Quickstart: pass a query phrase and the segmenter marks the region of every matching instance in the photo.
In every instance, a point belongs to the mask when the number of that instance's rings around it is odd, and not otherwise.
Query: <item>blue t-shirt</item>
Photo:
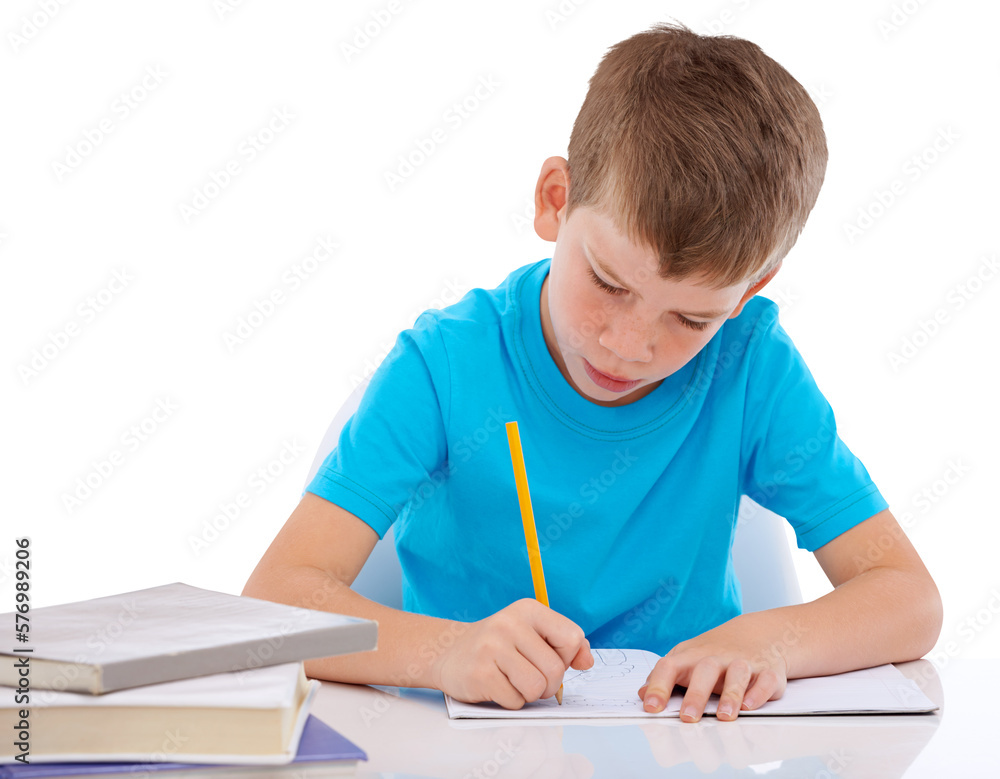
[[[756,295],[688,363],[639,400],[619,407],[600,406],[577,393],[562,375],[543,341],[539,292],[551,265],[548,259],[516,269],[494,290],[473,289],[454,305],[424,312],[396,341],[308,489],[359,517],[381,536],[393,525],[403,576],[404,609],[445,618],[483,619],[518,599],[534,596],[505,423],[518,424],[551,607],[579,624],[593,646],[642,648],[660,653],[741,613],[741,596],[730,553],[740,497],[744,494],[792,523],[800,547],[812,551],[888,506],[863,466],[837,435],[834,414],[780,323],[776,303]],[[655,620],[639,612],[651,602],[659,605]]]

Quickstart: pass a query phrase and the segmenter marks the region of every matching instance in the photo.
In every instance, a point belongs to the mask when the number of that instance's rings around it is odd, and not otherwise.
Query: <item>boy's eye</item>
[[[592,268],[589,268],[589,273],[592,279],[597,286],[610,294],[617,295],[623,294],[627,291],[621,288],[615,287],[608,284],[598,277]]]
[[[589,268],[589,274],[596,285],[600,288],[612,295],[619,295],[625,293],[627,290],[609,285],[596,275],[593,268]],[[678,315],[678,319],[683,326],[695,330],[703,330],[710,324],[707,322],[696,322],[685,317]]]
[[[678,315],[678,318],[683,326],[696,330],[703,330],[710,324],[707,322],[697,322],[688,319],[682,316]]]

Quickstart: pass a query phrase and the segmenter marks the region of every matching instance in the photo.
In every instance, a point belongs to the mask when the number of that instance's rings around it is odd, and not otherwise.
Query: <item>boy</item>
[[[682,26],[659,25],[612,47],[599,65],[571,134],[568,157],[545,160],[535,188],[535,232],[556,244],[552,259],[521,267],[494,291],[476,289],[445,311],[429,310],[400,336],[307,492],[256,568],[243,594],[375,619],[381,627],[377,651],[308,662],[311,676],[349,682],[433,687],[466,701],[492,701],[511,709],[556,693],[566,669],[591,667],[590,646],[644,647],[664,655],[638,693],[648,711],[661,711],[675,683],[686,687],[681,720],[697,721],[712,691],[722,694],[717,717],[727,720],[782,694],[787,680],[918,658],[933,647],[941,627],[941,603],[935,585],[862,465],[837,435],[833,413],[777,319],[777,305],[755,295],[774,277],[816,201],[826,166],[825,139],[817,110],[800,84],[756,46],[741,39],[699,36]],[[741,493],[788,519],[802,547],[813,551],[836,590],[810,603],[743,615],[730,549]],[[518,420],[552,610],[534,601],[504,422]],[[403,574],[405,612],[372,603],[349,588],[377,540],[393,525]]]

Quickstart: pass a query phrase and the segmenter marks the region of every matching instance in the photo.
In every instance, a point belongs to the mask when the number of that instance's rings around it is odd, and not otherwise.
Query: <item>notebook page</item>
[[[937,708],[923,693],[914,681],[907,678],[891,664],[836,675],[788,680],[784,694],[780,699],[766,702],[753,711],[741,712],[741,716],[752,715],[793,715],[835,713],[915,713],[931,711]],[[718,697],[712,695],[711,712],[715,712]]]
[[[569,668],[564,675],[563,705],[559,706],[554,697],[529,703],[519,710],[507,710],[494,703],[467,704],[456,701],[445,695],[449,718],[499,718],[508,719],[531,718],[561,718],[634,717],[677,716],[676,711],[672,715],[666,710],[658,714],[644,712],[637,691],[643,685],[659,658],[656,654],[644,650],[628,649],[592,649],[594,666],[584,672]]]
[[[529,703],[519,710],[507,710],[494,703],[465,704],[445,695],[449,718],[530,719],[630,717],[678,717],[683,691],[675,691],[664,710],[655,714],[645,712],[637,693],[660,657],[656,654],[642,650],[592,649],[595,665],[587,671],[567,670],[564,679],[563,706],[558,705],[554,697]],[[832,676],[790,680],[781,699],[767,702],[753,712],[742,712],[740,716],[755,715],[803,715],[829,713],[895,713],[931,711],[937,708],[914,683],[890,664]],[[712,715],[716,711],[718,696],[712,695],[705,712]]]

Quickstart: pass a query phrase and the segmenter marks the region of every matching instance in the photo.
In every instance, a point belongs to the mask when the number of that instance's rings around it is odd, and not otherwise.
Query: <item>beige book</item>
[[[8,762],[26,750],[30,762],[113,760],[208,763],[288,763],[295,755],[310,703],[320,683],[306,679],[302,662],[297,662],[136,687],[98,696],[72,692],[32,691],[27,719],[22,717],[24,707],[15,702],[13,689],[0,687],[0,731],[7,735],[0,741],[0,762]],[[17,745],[23,734],[27,748]]]

